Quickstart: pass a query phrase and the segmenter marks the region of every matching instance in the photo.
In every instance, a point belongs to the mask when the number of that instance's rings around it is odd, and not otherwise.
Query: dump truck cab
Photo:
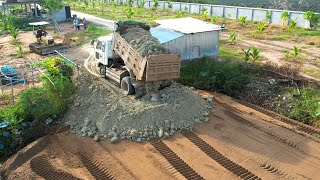
[[[112,35],[108,35],[108,36],[99,37],[99,38],[91,42],[93,46],[94,49],[95,59],[98,67],[105,65],[105,66],[110,67],[114,58],[116,58],[116,55],[112,49],[113,37]]]

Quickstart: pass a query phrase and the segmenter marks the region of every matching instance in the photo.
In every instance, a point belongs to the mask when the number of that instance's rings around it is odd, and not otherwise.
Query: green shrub
[[[261,53],[260,49],[256,48],[257,47],[252,47],[252,52],[250,54],[252,58],[253,63],[254,63],[258,61],[259,61],[260,57],[260,53]]]
[[[297,18],[293,20],[290,20],[289,23],[289,27],[288,25],[289,30],[293,30],[296,26],[297,22]]]
[[[19,43],[18,47],[17,54],[19,58],[22,58],[23,56],[23,52],[22,47]]]
[[[240,92],[244,89],[245,85],[249,83],[255,72],[254,70],[250,69],[242,63],[235,63],[224,61],[226,62],[218,62],[208,59],[203,58],[197,63],[192,63],[186,67],[181,69],[181,76],[179,82],[183,84],[188,86],[192,86],[198,89],[202,89],[204,90],[221,92],[231,96],[235,94]]]
[[[265,15],[267,23],[270,23],[271,19],[271,12],[272,11],[268,10],[266,11],[266,15]]]
[[[4,109],[0,110],[0,123],[4,123],[7,125],[0,129],[0,156],[3,157],[9,155],[17,150],[24,143],[25,136],[28,136],[27,131],[33,131],[38,129],[31,130],[48,118],[55,120],[61,117],[63,113],[67,108],[71,101],[70,97],[73,93],[73,84],[71,80],[72,72],[72,66],[70,65],[62,59],[58,58],[50,58],[36,65],[46,68],[46,70],[42,77],[43,87],[35,87],[27,89],[21,93],[18,101],[14,106],[10,106]],[[28,129],[22,129],[27,126],[21,126],[21,124],[34,124]]]
[[[243,58],[242,58],[247,64],[249,62],[251,54],[251,48],[247,49],[249,50],[242,49],[242,50],[244,54]]]
[[[240,15],[239,20],[241,24],[241,25],[245,25],[247,16],[241,16]]]
[[[267,26],[267,23],[263,22],[258,22],[257,26],[254,28],[255,32],[254,32],[253,36],[257,38],[262,38],[263,32],[263,30],[264,32]]]
[[[211,16],[211,19],[210,20],[211,24],[216,24],[217,18],[216,16]]]
[[[298,98],[299,101],[294,105],[289,116],[290,117],[292,118],[311,125],[320,123],[320,91],[314,88],[309,87],[307,88],[302,88],[300,91],[300,95]]]
[[[287,11],[283,11],[280,16],[280,17],[282,20],[282,26],[286,26],[287,25],[287,21],[289,17],[289,13]]]
[[[237,41],[236,34],[235,32],[230,32],[229,35],[229,40],[232,45],[234,45],[236,42]]]

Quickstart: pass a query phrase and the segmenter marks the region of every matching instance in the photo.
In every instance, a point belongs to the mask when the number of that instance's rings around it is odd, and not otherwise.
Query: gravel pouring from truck
[[[141,45],[148,46],[148,44],[140,44],[143,43],[154,43],[154,46],[160,46],[160,43],[147,41],[139,40],[140,45],[135,42],[135,40],[128,42],[123,37],[130,28],[139,28],[143,29],[146,33],[143,37],[147,37],[152,34],[149,31],[150,27],[146,24],[132,21],[120,21],[116,23],[116,28],[112,35],[98,38],[98,39],[92,42],[95,53],[95,58],[101,74],[106,78],[111,79],[119,83],[124,93],[128,95],[134,94],[134,93],[140,96],[144,94],[146,90],[145,85],[154,83],[158,84],[162,87],[168,86],[172,80],[180,78],[180,68],[181,64],[180,57],[175,54],[159,54],[159,51],[155,51],[153,56],[152,48],[148,48],[148,54],[152,54],[143,57],[139,51],[131,45],[135,43],[136,47]],[[130,33],[134,38],[135,34],[131,29]],[[141,38],[141,36],[135,38],[137,39]],[[160,49],[165,47],[161,47]]]

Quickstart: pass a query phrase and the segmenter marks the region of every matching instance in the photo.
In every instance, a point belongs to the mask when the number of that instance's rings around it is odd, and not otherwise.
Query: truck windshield
[[[95,48],[100,50],[102,47],[102,42],[100,41],[98,41],[96,46],[97,47]]]

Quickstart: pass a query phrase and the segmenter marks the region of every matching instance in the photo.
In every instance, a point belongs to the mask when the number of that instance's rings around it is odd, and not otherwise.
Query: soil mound
[[[76,95],[76,100],[74,104],[66,114],[65,119],[75,133],[81,134],[83,136],[103,136],[114,142],[123,139],[127,139],[140,142],[156,137],[167,137],[171,136],[177,131],[183,128],[190,129],[196,123],[207,120],[207,116],[212,109],[212,99],[205,99],[195,94],[188,88],[176,83],[164,89],[147,94],[139,99],[135,99],[131,96],[124,96],[118,87],[105,80],[86,74],[79,77],[77,81],[77,85],[78,89]]]

